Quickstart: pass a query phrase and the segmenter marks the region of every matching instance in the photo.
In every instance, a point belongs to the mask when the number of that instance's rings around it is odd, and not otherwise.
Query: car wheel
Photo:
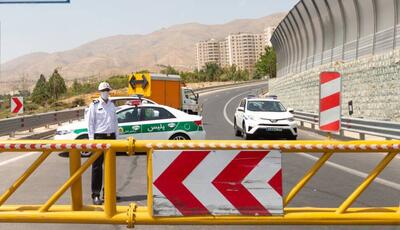
[[[253,139],[253,135],[251,134],[249,134],[247,133],[245,123],[243,123],[242,128],[242,135],[243,139],[247,140],[251,140]]]
[[[234,130],[235,136],[239,136],[237,137],[241,136],[241,132],[238,128],[236,121],[236,119],[234,119]]]
[[[187,135],[182,133],[178,133],[173,135],[168,139],[171,140],[190,140],[190,137]]]
[[[90,157],[92,153],[93,152],[82,151],[80,153],[82,158],[83,157]],[[77,140],[82,140],[86,139],[87,141],[88,137],[87,135],[82,135],[84,136],[79,136],[79,137],[75,139]]]

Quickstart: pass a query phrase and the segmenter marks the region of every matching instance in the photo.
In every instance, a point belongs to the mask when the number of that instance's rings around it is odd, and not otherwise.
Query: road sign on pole
[[[128,93],[128,94],[133,95],[142,95],[146,97],[151,96],[151,78],[150,73],[135,73],[137,74],[132,74],[129,76]]]
[[[283,215],[282,186],[281,163],[281,152],[277,150],[270,151],[266,150],[258,151],[247,150],[187,151],[179,151],[160,150],[152,152],[153,187],[153,216],[160,216],[226,215],[243,215],[258,216]]]
[[[337,72],[320,72],[320,92],[319,115],[319,128],[321,131],[332,132],[339,132],[341,125],[341,75]]]
[[[11,100],[11,112],[14,113],[19,114],[23,113],[24,108],[23,105],[23,97],[12,97]]]

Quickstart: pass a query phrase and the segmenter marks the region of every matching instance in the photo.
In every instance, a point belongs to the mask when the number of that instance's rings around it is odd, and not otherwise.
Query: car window
[[[140,109],[136,108],[129,108],[131,109],[124,110],[118,113],[117,115],[118,119],[118,123],[136,122],[140,120],[139,119]]]
[[[245,100],[242,100],[240,103],[239,107],[244,107],[245,105]]]
[[[175,116],[171,113],[165,109],[161,108],[151,107],[145,107],[147,108],[142,108],[141,116],[141,120],[144,121],[157,120],[164,119],[168,119],[175,118]]]
[[[247,106],[247,110],[249,111],[260,112],[285,112],[286,110],[285,108],[280,102],[276,101],[249,101]]]

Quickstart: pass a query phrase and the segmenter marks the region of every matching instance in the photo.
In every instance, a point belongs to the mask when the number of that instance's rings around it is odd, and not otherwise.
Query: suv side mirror
[[[288,108],[287,110],[289,111],[287,112],[294,113],[294,109],[292,108]]]
[[[237,111],[244,112],[244,108],[243,107],[239,107],[237,110]]]

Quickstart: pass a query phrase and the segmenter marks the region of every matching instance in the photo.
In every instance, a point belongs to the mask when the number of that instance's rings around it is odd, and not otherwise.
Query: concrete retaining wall
[[[387,53],[380,55],[369,56],[349,62],[336,62],[320,66],[295,75],[289,75],[270,80],[269,87],[271,94],[276,94],[283,103],[288,107],[292,107],[296,110],[299,110],[317,113],[319,108],[319,73],[323,71],[337,71],[341,73],[342,77],[342,115],[348,116],[348,101],[353,100],[354,113],[352,117],[358,117],[381,120],[400,121],[400,49],[393,52]]]

